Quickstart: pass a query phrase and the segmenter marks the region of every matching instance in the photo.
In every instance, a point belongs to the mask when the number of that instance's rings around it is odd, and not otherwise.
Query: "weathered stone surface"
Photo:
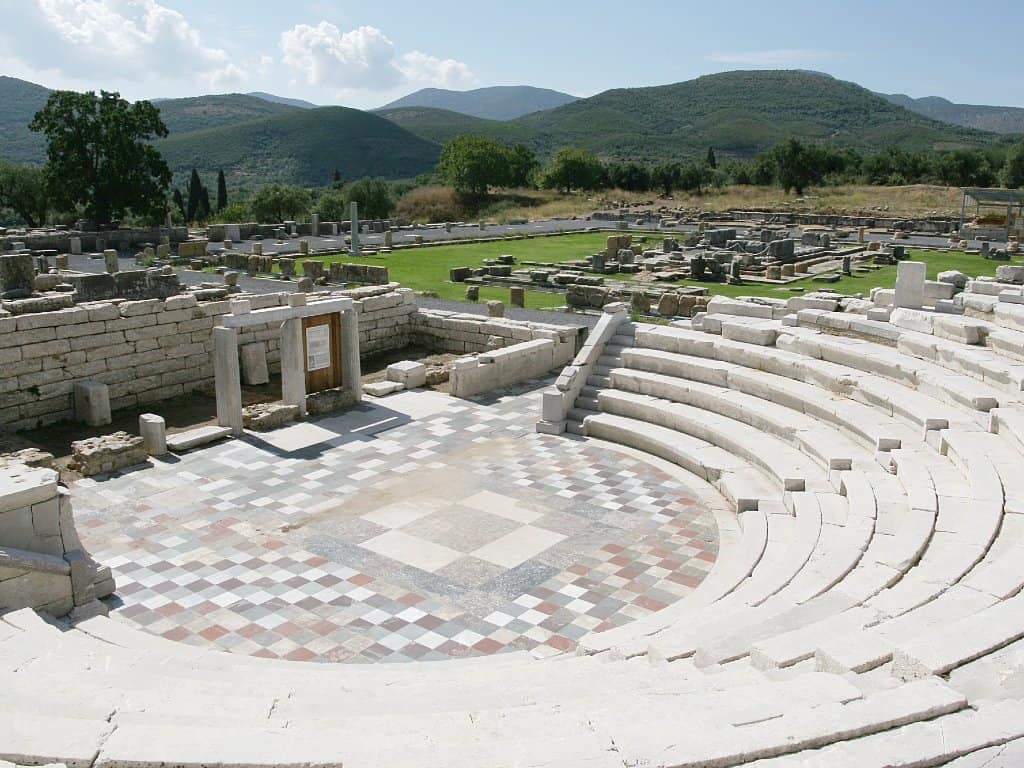
[[[26,253],[22,254],[6,254],[0,255],[0,298],[9,299],[26,298],[31,295],[34,287],[35,268],[31,254]]]
[[[143,438],[120,431],[108,435],[72,442],[72,456],[69,466],[84,476],[91,476],[96,474],[112,472],[125,467],[145,463],[148,456],[143,445]]]

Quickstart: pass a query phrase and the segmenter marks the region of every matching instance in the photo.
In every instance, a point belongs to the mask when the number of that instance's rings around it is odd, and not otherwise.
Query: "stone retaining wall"
[[[188,240],[188,231],[186,227],[174,227],[169,230],[165,228],[131,229],[122,229],[100,232],[58,231],[33,232],[19,235],[11,234],[0,237],[0,251],[10,249],[16,241],[24,243],[27,248],[35,250],[55,250],[61,253],[69,253],[71,249],[70,238],[79,238],[83,252],[94,252],[109,248],[125,251],[140,247],[146,243],[154,245],[161,243],[161,236],[168,236],[171,243],[176,243]]]
[[[33,428],[74,417],[74,384],[89,379],[108,384],[112,410],[166,400],[196,390],[213,391],[212,330],[220,316],[230,312],[230,301],[199,302],[191,295],[181,295],[162,300],[92,302],[57,311],[0,318],[0,427],[15,430]],[[360,342],[363,355],[400,348],[408,343],[409,316],[416,311],[412,291],[392,285],[323,295],[346,295],[355,298],[360,317]],[[279,326],[263,325],[241,330],[238,347],[256,342],[265,342],[270,371],[280,371]],[[286,305],[288,293],[246,296],[254,309]]]
[[[12,430],[30,429],[74,417],[74,383],[90,380],[108,384],[112,411],[149,404],[197,391],[212,392],[214,382],[212,329],[230,309],[230,300],[199,302],[192,295],[181,295],[162,300],[92,302],[57,311],[0,318],[0,427]],[[490,351],[524,341],[550,339],[562,355],[572,356],[577,346],[577,329],[440,311],[417,310],[413,291],[392,283],[350,290],[309,294],[309,301],[340,296],[353,298],[359,318],[360,353],[365,357],[416,344],[435,351],[468,354]],[[280,373],[280,327],[275,323],[242,329],[239,333],[239,347],[260,341],[266,345],[269,371]],[[244,295],[254,309],[287,305],[287,293]]]

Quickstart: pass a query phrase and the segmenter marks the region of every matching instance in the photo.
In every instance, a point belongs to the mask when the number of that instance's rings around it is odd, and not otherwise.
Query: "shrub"
[[[418,187],[405,194],[396,204],[395,213],[400,220],[434,223],[462,219],[464,212],[458,196],[453,188],[442,186]]]

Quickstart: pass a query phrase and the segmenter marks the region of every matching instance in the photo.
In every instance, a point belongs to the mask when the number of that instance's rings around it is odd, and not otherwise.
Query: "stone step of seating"
[[[1019,399],[1024,388],[1024,364],[1007,359],[993,348],[967,345],[920,333],[903,332],[896,347],[903,354],[932,362],[954,372],[968,376],[1005,393],[1012,399]]]
[[[1019,594],[959,620],[944,625],[896,647],[893,653],[893,674],[906,681],[932,675],[945,675],[954,669],[984,656],[1024,637],[1024,595]]]
[[[841,364],[781,348],[791,336],[781,336],[777,348],[771,349],[720,340],[716,343],[704,334],[684,329],[659,327],[651,330],[639,329],[637,335],[637,347],[718,360],[790,379],[859,401],[887,415],[895,415],[916,425],[934,430],[954,424],[981,429],[980,422],[972,422],[972,415],[882,377]]]
[[[930,634],[951,622],[975,615],[998,602],[997,598],[955,584],[933,600],[894,618],[886,618],[876,613],[861,627],[846,634],[821,633],[814,653],[817,669],[842,674],[851,671],[861,673],[881,666],[892,660],[894,650],[900,643],[909,641],[923,634]]]
[[[603,412],[586,418],[584,425],[587,435],[612,442],[623,444],[654,455],[676,464],[713,485],[734,504],[737,513],[757,508],[761,500],[779,499],[782,495],[777,483],[771,481],[763,471],[754,467],[747,461],[705,441],[655,424],[625,416]]]
[[[751,763],[749,768],[865,768],[884,765],[888,768],[920,768],[943,765],[949,768],[1010,768],[1024,763],[1024,707],[1020,701],[978,702],[971,708],[837,743],[819,749],[795,753],[784,758],[772,759]],[[1012,752],[1002,746],[1012,744]]]
[[[840,638],[826,641],[819,633],[817,657],[824,668],[860,671],[873,668],[890,660],[894,640],[919,634],[934,613],[933,625],[955,618],[959,611],[969,614],[1016,594],[1024,585],[1024,578],[1015,565],[1024,553],[1024,524],[1018,523],[1015,516],[1003,516],[999,499],[991,488],[991,477],[983,471],[969,476],[970,486],[969,495],[960,497],[938,496],[939,511],[934,538],[917,568],[894,589],[869,601],[867,605],[877,612],[868,635],[850,639]],[[800,643],[790,643],[790,648],[799,647],[805,652],[815,628],[807,627]],[[975,465],[985,468],[990,466],[982,450],[973,453]],[[963,586],[946,587],[961,581]]]
[[[610,389],[599,393],[598,400],[602,412],[643,420],[658,425],[663,425],[711,444],[731,454],[745,459],[777,479],[783,490],[794,491],[810,490],[825,491],[832,490],[827,473],[808,457],[779,439],[741,422],[684,403],[674,403],[660,397]]]
[[[807,563],[818,545],[822,532],[822,519],[820,505],[816,494],[794,493],[792,499],[793,515],[781,504],[767,516],[767,545],[763,556],[749,577],[731,593],[729,599],[751,605],[759,605],[790,583]]]
[[[963,710],[967,706],[964,697],[937,679],[919,681],[922,685],[919,689],[906,685],[882,691],[846,705],[829,705],[809,711],[793,711],[776,720],[702,733],[699,738],[678,740],[678,747],[657,756],[657,764],[679,766],[735,766],[761,758],[786,755],[866,736]]]
[[[768,687],[749,696],[736,695],[721,699],[727,711],[717,709],[714,697],[693,696],[691,701],[662,700],[657,707],[646,701],[639,709],[628,699],[591,710],[552,711],[528,708],[517,711],[425,715],[415,721],[399,717],[358,717],[336,721],[297,722],[286,729],[266,723],[236,724],[229,728],[192,722],[106,721],[45,718],[11,714],[15,737],[5,749],[34,763],[42,753],[75,765],[115,766],[200,765],[414,766],[582,764],[600,766],[665,763],[684,766],[736,765],[767,755],[789,754],[960,710],[966,703],[961,695],[937,680],[923,680],[864,697],[839,678],[816,680],[819,690],[797,691],[793,685]],[[59,737],[45,738],[46,722],[59,728]],[[680,740],[679,726],[702,738]],[[215,711],[215,700],[206,705]]]
[[[759,611],[735,612],[717,627],[714,613],[704,612],[705,627],[696,632],[684,627],[678,630],[668,629],[649,639],[647,643],[670,658],[694,654],[699,664],[742,657],[760,640],[769,640],[779,634],[798,633],[802,628],[809,627],[808,636],[802,636],[797,657],[788,660],[788,664],[813,655],[815,648],[813,628],[823,621],[831,621],[836,614],[856,608],[866,599],[900,579],[910,564],[905,563],[902,571],[873,561],[873,535],[863,555],[856,561],[857,544],[849,541],[834,548],[851,559],[844,564],[840,558],[825,558],[825,562],[832,573],[832,579],[816,572],[812,563],[801,570],[801,576],[785,589],[761,605]],[[799,590],[807,583],[815,585],[816,589],[801,596]],[[846,482],[847,493],[854,487],[851,473]],[[802,604],[793,606],[793,598],[806,600]],[[778,666],[769,655],[767,666]],[[867,618],[872,618],[878,613],[874,610]],[[870,489],[865,487],[861,492],[870,493]],[[852,570],[845,572],[855,560]]]
[[[1017,399],[968,376],[951,371],[937,364],[914,358],[895,349],[861,339],[839,338],[818,332],[801,329],[785,328],[778,341],[779,348],[842,364],[852,369],[875,374],[904,384],[944,402],[970,409],[986,412],[999,406],[1001,402],[1012,403]]]
[[[831,618],[833,610],[843,611],[858,602],[861,595],[851,594],[843,589],[844,580],[860,565],[873,537],[874,499],[870,485],[861,479],[860,471],[843,472],[843,487],[851,510],[844,525],[823,524],[816,548],[807,562],[782,589],[760,604],[760,610],[748,612],[735,611],[721,627],[708,623],[697,635],[685,640],[681,635],[658,637],[657,642],[670,644],[672,654],[688,653],[692,645],[696,664],[703,665],[739,659],[749,654],[754,641],[803,626],[809,622]],[[886,579],[896,578],[886,571]]]
[[[613,389],[659,397],[673,402],[693,405],[744,423],[785,440],[821,463],[826,469],[849,469],[855,456],[866,456],[868,452],[834,428],[798,411],[733,390],[662,374],[629,368],[613,370],[611,377]]]

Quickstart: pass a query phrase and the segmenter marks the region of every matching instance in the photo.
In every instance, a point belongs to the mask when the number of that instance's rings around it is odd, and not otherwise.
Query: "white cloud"
[[[453,89],[467,88],[477,83],[477,79],[465,63],[452,59],[442,60],[419,51],[415,51],[402,55],[396,65],[410,84],[431,85]]]
[[[378,28],[366,25],[345,33],[327,20],[315,26],[300,24],[282,33],[280,39],[282,62],[308,84],[332,89],[339,94],[370,90],[387,91],[402,86],[414,85],[418,86],[433,85],[451,88],[467,87],[477,81],[467,65],[454,59],[442,59],[417,51],[398,54],[392,41]]]
[[[75,64],[102,73],[113,71],[123,78],[140,79],[157,73],[172,76],[188,75],[199,78],[212,86],[228,85],[246,80],[243,70],[233,62],[225,50],[205,46],[198,31],[179,13],[151,0],[35,0],[43,22],[75,56]]]
[[[835,52],[823,50],[805,49],[770,49],[734,52],[717,52],[710,55],[709,59],[714,62],[738,66],[772,67],[799,66],[836,58]]]

